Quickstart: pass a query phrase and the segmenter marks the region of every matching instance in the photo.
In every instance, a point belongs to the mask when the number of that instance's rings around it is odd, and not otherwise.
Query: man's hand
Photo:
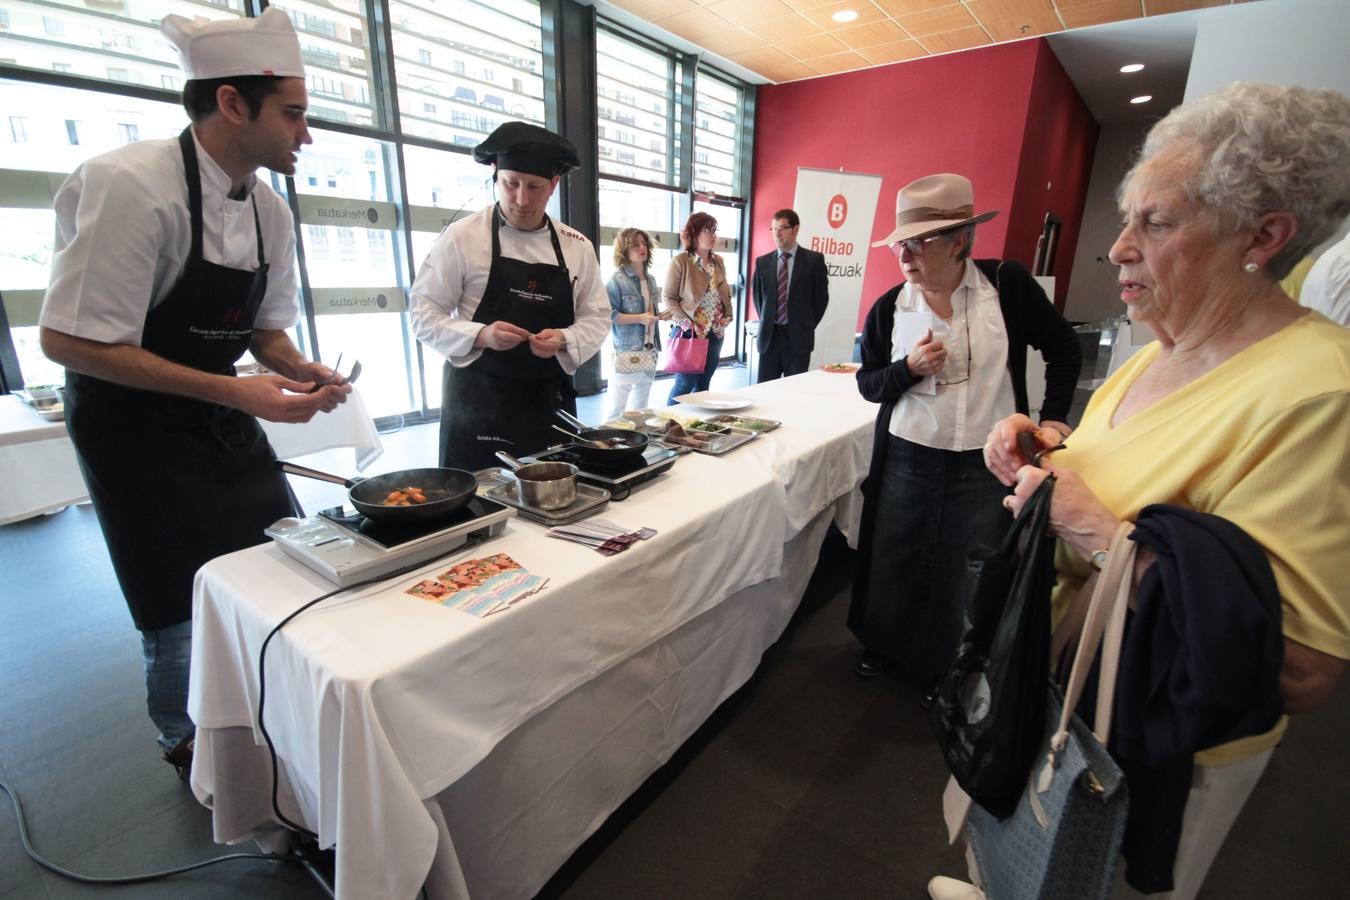
[[[566,336],[561,330],[549,328],[529,336],[530,348],[534,355],[541,358],[553,358],[566,347]]]
[[[924,337],[919,340],[906,358],[906,363],[911,374],[917,377],[925,377],[937,374],[944,367],[947,356],[947,352],[941,340],[933,338],[932,329],[928,329]]]
[[[474,347],[480,349],[488,349],[500,351],[511,349],[530,339],[531,335],[526,329],[504,320],[497,320],[483,327],[478,333],[474,341]]]
[[[230,405],[263,420],[286,423],[307,423],[318,411],[329,412],[346,399],[345,395],[352,390],[348,385],[326,385],[311,393],[316,383],[294,381],[278,375],[264,374],[233,379]]]
[[[319,411],[330,412],[338,405],[345,402],[353,387],[346,383],[346,378],[335,370],[318,362],[308,361],[296,366],[296,377],[312,384],[310,391],[316,396],[326,394],[328,399],[319,405]]]

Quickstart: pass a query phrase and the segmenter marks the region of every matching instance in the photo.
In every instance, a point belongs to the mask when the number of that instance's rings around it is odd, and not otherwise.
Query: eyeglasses
[[[944,378],[940,376],[934,381],[938,385],[949,386],[959,384],[969,380],[972,366],[972,350],[970,336],[969,319],[972,312],[968,308],[963,316],[967,357],[964,372],[953,373],[954,377]],[[936,336],[945,331],[948,338],[955,336],[950,327],[950,320],[938,320],[943,322],[945,328],[934,328],[934,335]],[[952,357],[948,356],[949,364]],[[944,365],[944,372],[948,368]]]
[[[930,243],[946,237],[945,232],[924,237],[906,239],[894,242],[889,245],[890,251],[897,257],[901,255],[902,250],[907,249],[911,255],[919,256],[923,254],[926,246]]]

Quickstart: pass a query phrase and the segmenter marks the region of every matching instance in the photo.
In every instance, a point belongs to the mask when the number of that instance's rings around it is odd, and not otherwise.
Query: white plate
[[[741,395],[715,392],[711,391],[705,391],[676,396],[675,400],[681,403],[706,409],[721,410],[739,410],[747,408],[753,405],[754,401]]]

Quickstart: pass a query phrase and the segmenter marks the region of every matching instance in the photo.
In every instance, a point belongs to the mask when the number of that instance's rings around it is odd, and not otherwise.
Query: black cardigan
[[[1078,338],[1027,270],[1014,260],[972,260],[979,270],[997,289],[1008,340],[1008,368],[1012,382],[1016,411],[1029,414],[1025,370],[1028,345],[1040,351],[1046,362],[1046,389],[1041,411],[1042,420],[1066,421],[1082,364]],[[885,462],[891,414],[898,399],[921,379],[911,374],[905,360],[891,362],[895,304],[903,282],[879,297],[867,315],[862,335],[861,366],[856,376],[860,393],[866,400],[881,404],[874,427],[874,440],[868,474],[862,485],[863,505],[859,542],[858,565],[853,588],[853,606],[866,602],[871,552],[871,540],[881,473]]]

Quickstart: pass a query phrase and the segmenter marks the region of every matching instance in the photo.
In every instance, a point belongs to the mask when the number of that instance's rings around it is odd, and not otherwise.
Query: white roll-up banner
[[[829,278],[829,306],[817,329],[811,362],[812,368],[825,364],[851,361],[865,272],[877,202],[882,180],[882,176],[799,166],[793,206],[801,221],[797,244],[824,254]]]

